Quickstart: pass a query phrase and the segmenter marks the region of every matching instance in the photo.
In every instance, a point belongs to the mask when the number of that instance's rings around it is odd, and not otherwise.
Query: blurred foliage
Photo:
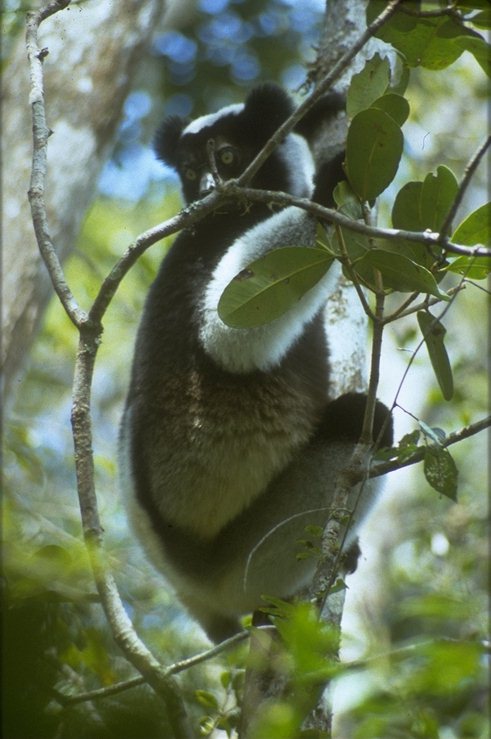
[[[3,581],[3,735],[8,739],[149,739],[166,736],[166,720],[160,703],[145,686],[89,703],[65,705],[60,695],[72,695],[134,676],[111,640],[93,585],[83,544],[76,497],[69,418],[76,334],[57,301],[53,299],[4,432]],[[336,688],[346,696],[338,722],[339,737],[433,737],[483,739],[487,734],[487,670],[481,647],[487,620],[487,554],[485,441],[481,435],[451,448],[461,474],[457,504],[430,491],[419,470],[398,488],[395,512],[397,542],[380,541],[384,600],[378,620],[363,612],[364,634],[346,634],[346,641],[363,642],[357,662],[339,673]],[[101,178],[101,195],[87,216],[77,249],[67,266],[67,278],[83,308],[91,305],[102,279],[136,235],[177,212],[180,200],[149,152],[148,143],[158,118],[167,113],[196,115],[242,98],[246,87],[260,79],[276,79],[293,88],[303,81],[323,6],[281,1],[203,0],[184,28],[157,32],[147,72],[128,99],[114,155]],[[167,664],[199,651],[205,643],[134,544],[118,496],[116,461],[117,433],[138,320],[148,287],[168,244],[157,244],[146,252],[124,280],[106,316],[93,389],[96,482],[109,559],[128,612],[143,639]],[[442,74],[412,69],[408,90],[412,113],[405,127],[406,147],[396,180],[380,198],[380,225],[388,225],[393,197],[404,181],[421,180],[443,160],[460,178],[482,135],[485,122],[486,80],[466,53]],[[487,294],[468,286],[446,318],[447,342],[456,387],[452,403],[443,404],[438,388],[428,380],[426,357],[419,357],[413,366],[423,379],[413,409],[431,426],[454,430],[483,415],[487,406],[486,333]],[[308,695],[331,667],[323,662],[329,638],[303,606],[278,623],[290,650],[291,695],[263,717],[263,739],[298,737],[298,718]],[[230,736],[237,723],[237,703],[241,697],[244,649],[183,674],[179,679],[200,735]],[[462,206],[462,216],[485,202],[486,184],[481,170]],[[402,321],[393,327],[394,345],[407,352],[416,345],[413,323]],[[13,35],[23,21],[19,2],[6,2],[7,33]]]

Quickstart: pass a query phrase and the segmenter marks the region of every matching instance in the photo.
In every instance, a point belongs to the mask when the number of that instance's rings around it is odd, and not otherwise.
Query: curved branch
[[[218,207],[225,198],[220,192],[214,191],[204,198],[183,209],[176,215],[166,221],[151,228],[139,235],[133,243],[128,247],[123,255],[116,263],[104,280],[89,312],[90,319],[95,322],[100,322],[117,290],[122,280],[139,257],[151,246],[162,239],[196,223]]]
[[[157,660],[138,637],[126,613],[113,578],[106,565],[102,545],[102,530],[99,519],[94,481],[94,463],[92,449],[92,431],[90,410],[93,373],[102,327],[99,321],[95,321],[79,308],[66,282],[63,271],[48,231],[44,193],[46,174],[48,128],[46,124],[42,62],[47,52],[39,49],[37,38],[38,28],[42,21],[68,5],[68,0],[55,0],[38,11],[27,15],[26,41],[31,79],[31,97],[34,145],[31,179],[29,194],[34,225],[40,250],[55,289],[66,312],[80,333],[73,386],[72,422],[77,483],[83,530],[94,578],[104,610],[115,640],[127,658],[139,671],[145,680],[164,701],[172,728],[176,739],[192,739],[193,735],[180,692],[171,675],[166,674]]]
[[[38,30],[42,21],[69,5],[70,0],[55,0],[38,11],[26,13],[26,42],[30,79],[30,102],[32,110],[33,152],[30,182],[28,196],[36,238],[41,255],[49,274],[54,288],[67,314],[74,325],[78,327],[87,319],[86,314],[79,307],[66,281],[62,267],[49,232],[46,206],[44,197],[47,167],[47,142],[51,132],[47,127],[44,102],[44,92],[42,63],[48,53],[46,49],[40,50],[38,42]]]

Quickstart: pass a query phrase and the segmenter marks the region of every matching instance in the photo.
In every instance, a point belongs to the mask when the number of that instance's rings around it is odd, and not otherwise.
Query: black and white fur
[[[121,430],[120,451],[123,487],[133,525],[154,563],[173,585],[181,601],[214,641],[236,632],[239,616],[262,605],[262,594],[288,598],[309,581],[316,561],[297,557],[307,524],[327,522],[336,474],[347,462],[360,432],[365,401],[362,395],[346,395],[330,403],[328,349],[322,309],[333,288],[335,276],[330,272],[286,314],[266,326],[234,330],[223,323],[216,312],[220,295],[230,280],[256,258],[277,247],[314,244],[316,223],[307,213],[291,206],[275,213],[263,204],[230,203],[179,235],[164,260],[149,293],[137,337],[131,381]],[[224,180],[239,175],[293,109],[289,95],[273,84],[254,88],[243,104],[229,106],[186,125],[180,118],[166,119],[156,135],[156,155],[179,172],[186,201],[191,203],[207,192],[211,182],[206,145],[213,138],[218,171]],[[312,197],[314,168],[306,140],[298,134],[289,134],[252,180],[252,187],[285,191],[301,197]],[[332,195],[334,165],[324,171],[324,201]],[[378,409],[377,422],[379,428],[386,415],[382,406]]]

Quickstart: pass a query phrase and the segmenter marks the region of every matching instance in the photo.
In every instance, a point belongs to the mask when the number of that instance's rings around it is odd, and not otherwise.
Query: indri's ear
[[[162,123],[156,131],[153,142],[153,148],[159,160],[172,167],[176,168],[178,163],[177,157],[178,145],[182,132],[187,124],[187,122],[178,116],[168,116]]]
[[[290,116],[294,109],[294,104],[288,93],[278,86],[272,83],[266,83],[254,88],[247,97],[241,118],[244,123],[244,128],[249,135],[253,134],[259,144],[265,143],[279,126]]]

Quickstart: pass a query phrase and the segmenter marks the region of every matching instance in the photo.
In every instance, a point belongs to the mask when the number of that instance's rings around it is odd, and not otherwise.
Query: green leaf
[[[419,311],[417,317],[420,328],[423,335],[433,369],[444,398],[448,401],[453,397],[453,379],[451,366],[444,343],[444,338],[446,333],[446,329],[441,322],[427,311]]]
[[[423,183],[418,181],[410,181],[403,186],[397,194],[394,203],[392,211],[392,223],[394,228],[415,231],[423,231],[425,227],[423,227],[420,209],[420,203]]]
[[[347,104],[346,109],[349,118],[353,118],[359,112],[370,107],[373,102],[385,93],[390,81],[390,65],[387,58],[381,58],[379,54],[375,54],[372,58],[367,61],[363,69],[358,73],[353,75],[347,96]]]
[[[443,300],[448,300],[447,296],[439,290],[435,278],[428,270],[402,255],[378,249],[373,249],[368,252],[355,265],[356,272],[370,285],[376,284],[373,274],[373,269],[377,270],[382,274],[384,288],[402,292],[419,292],[433,295]]]
[[[476,280],[485,279],[491,272],[491,257],[481,256],[462,256],[452,261],[446,269],[449,271],[460,274],[470,279]]]
[[[485,246],[491,246],[491,202],[484,204],[470,214],[461,222],[452,235],[452,242],[463,245],[472,245],[481,244]]]
[[[476,36],[463,35],[454,41],[455,45],[460,47],[462,51],[467,51],[472,54],[487,76],[491,78],[491,46],[483,38]]]
[[[458,189],[458,183],[456,177],[448,167],[442,165],[437,168],[436,174],[430,173],[425,177],[422,190],[420,194],[420,206],[421,220],[424,229],[430,228],[433,231],[438,232],[442,225],[456,196]]]
[[[227,286],[222,294],[218,306],[218,314],[227,325],[237,328],[245,328],[259,326],[278,318],[301,299],[326,273],[334,259],[326,249],[305,247],[284,247],[272,251],[253,262],[238,274]]]
[[[439,231],[455,197],[458,187],[457,181],[451,170],[444,166],[439,166],[435,174],[429,173],[425,178],[424,182],[412,181],[405,184],[398,193],[395,199],[392,211],[392,224],[394,228],[412,231],[423,231],[429,228],[433,231]],[[441,248],[436,246],[430,249],[424,245],[401,239],[397,244],[398,249],[414,261],[428,269],[432,268],[441,253]]]
[[[469,19],[472,23],[474,25],[480,28],[487,29],[491,29],[491,10],[487,9],[480,12],[473,16]]]
[[[383,95],[375,100],[370,106],[381,110],[388,114],[395,122],[398,126],[402,126],[409,116],[410,108],[408,101],[402,96],[391,92]]]
[[[455,61],[465,49],[461,40],[464,36],[471,38],[473,34],[460,20],[446,16],[419,18],[415,15],[410,15],[397,10],[390,20],[380,28],[376,35],[393,46],[404,55],[407,64],[411,67],[423,66],[429,69],[439,70],[447,67]],[[371,0],[367,13],[367,19],[369,23],[386,6],[385,2]],[[413,1],[412,6],[416,11],[419,6]]]
[[[454,462],[448,450],[438,446],[431,445],[425,448],[424,463],[424,473],[427,481],[436,491],[448,497],[453,501],[457,501],[457,489],[458,471]]]
[[[392,211],[392,223],[394,228],[412,231],[423,231],[425,227],[422,224],[420,208],[420,203],[423,186],[422,182],[411,181],[405,184],[398,193],[395,199]],[[423,244],[419,244],[402,238],[390,246],[383,246],[390,250],[399,252],[428,269],[434,265],[436,256],[442,250],[437,247],[430,249]]]
[[[338,229],[336,229],[335,234],[332,239],[334,249],[334,253],[338,256],[346,254],[352,263],[364,255],[371,247],[371,241],[367,236],[344,227],[339,227],[340,239],[338,237]],[[337,185],[334,191],[334,198],[339,212],[354,221],[363,220],[363,210],[360,202],[348,182],[344,181]],[[350,274],[346,275],[350,280]],[[338,242],[342,239],[342,244]]]
[[[230,671],[223,671],[220,675],[220,682],[223,688],[226,689],[230,686],[232,678],[232,675]]]
[[[333,192],[334,199],[339,211],[344,215],[348,216],[354,220],[358,220],[363,218],[363,212],[362,207],[352,188],[346,180],[344,180],[337,184]]]
[[[418,448],[418,443],[421,433],[417,428],[413,431],[403,436],[398,443],[397,447],[381,451],[386,453],[385,455],[380,454],[381,458],[384,456],[388,459],[395,457],[401,462],[409,458]]]
[[[397,171],[403,148],[403,136],[399,127],[389,115],[381,110],[370,108],[360,112],[354,117],[348,130],[346,154],[346,170],[349,181],[353,189],[362,201],[370,201],[376,198],[392,181]]]
[[[487,8],[489,4],[489,0],[457,0],[456,4],[458,8],[463,10],[465,12],[473,11],[477,9],[482,9]]]
[[[198,703],[207,709],[218,710],[218,702],[216,696],[212,693],[205,690],[199,689],[194,691],[194,695]]]

